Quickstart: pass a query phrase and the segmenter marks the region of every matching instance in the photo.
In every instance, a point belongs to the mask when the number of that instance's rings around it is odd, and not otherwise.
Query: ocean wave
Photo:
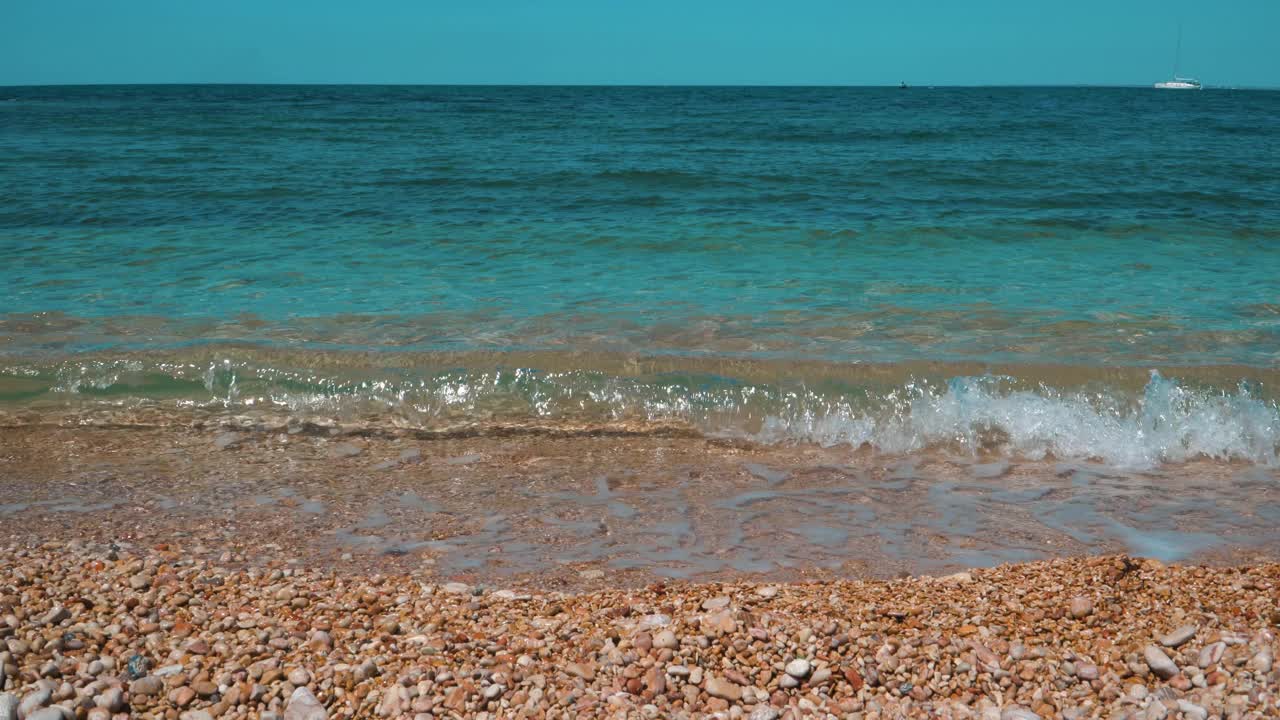
[[[205,363],[159,363],[135,359],[66,363],[53,367],[11,367],[0,370],[0,403],[37,407],[94,409],[103,405],[165,407],[216,413],[269,413],[306,421],[317,418],[369,421],[430,432],[461,427],[572,426],[681,426],[708,436],[772,444],[809,443],[902,454],[941,448],[953,452],[1032,459],[1090,459],[1133,470],[1200,459],[1273,465],[1280,463],[1280,405],[1251,380],[1228,387],[1166,377],[1154,371],[1139,392],[1123,383],[1092,381],[1062,387],[1008,375],[909,376],[905,381],[876,380],[873,372],[853,380],[783,378],[770,382],[692,370],[622,374],[597,370],[367,368],[342,372],[313,368],[290,368],[226,359]]]
[[[757,436],[768,442],[803,440],[823,445],[871,446],[883,452],[906,453],[944,444],[972,452],[1041,459],[1050,457],[1096,459],[1117,467],[1139,469],[1205,458],[1224,461],[1240,460],[1275,465],[1280,447],[1280,412],[1275,403],[1257,399],[1245,384],[1233,392],[1190,389],[1154,372],[1140,397],[1133,399],[1102,392],[1065,392],[1044,386],[1035,391],[1009,389],[1007,377],[954,377],[944,389],[910,388],[899,402],[890,403],[890,411],[876,416],[840,402],[818,410],[771,416]]]

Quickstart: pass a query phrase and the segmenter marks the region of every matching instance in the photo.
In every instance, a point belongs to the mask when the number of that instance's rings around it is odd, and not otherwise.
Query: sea
[[[982,458],[1078,460],[1138,470],[1207,462],[1275,467],[1280,457],[1280,91],[1169,92],[1142,88],[1051,88],[224,86],[0,87],[0,411],[14,418],[53,417],[63,424],[126,415],[158,422],[245,417],[369,424],[481,435],[521,428],[680,432],[765,446],[816,446],[898,457],[939,451]]]

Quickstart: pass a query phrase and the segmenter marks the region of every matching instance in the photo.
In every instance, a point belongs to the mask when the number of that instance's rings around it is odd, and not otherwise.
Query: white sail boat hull
[[[1197,79],[1189,78],[1179,77],[1178,72],[1180,60],[1182,40],[1182,25],[1179,21],[1178,28],[1178,37],[1173,70],[1173,80],[1154,83],[1154,88],[1159,89],[1188,90],[1201,90],[1201,84]]]

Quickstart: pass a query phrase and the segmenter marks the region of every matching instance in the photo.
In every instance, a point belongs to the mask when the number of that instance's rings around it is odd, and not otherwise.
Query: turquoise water
[[[1000,428],[1011,451],[1165,461],[1204,454],[1270,461],[1280,432],[1273,379],[1280,350],[1280,92],[1167,93],[1145,89],[529,88],[175,86],[0,89],[0,168],[7,194],[0,208],[0,352],[5,365],[0,400],[45,404],[119,402],[276,406],[291,412],[383,412],[423,423],[501,417],[670,419],[776,441],[865,442],[890,450],[964,440],[974,428]],[[1201,427],[1154,441],[1141,419],[1162,385],[1184,422]],[[922,428],[921,397],[969,402],[941,427]],[[630,367],[635,358],[664,358],[658,370]],[[1017,428],[1041,423],[1024,443]]]

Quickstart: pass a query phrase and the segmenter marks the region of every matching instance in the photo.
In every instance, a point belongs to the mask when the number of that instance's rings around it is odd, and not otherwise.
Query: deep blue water
[[[12,377],[55,378],[9,396],[26,398],[66,387],[68,367],[107,388],[123,353],[150,352],[144,371],[190,380],[217,372],[202,360],[175,369],[163,360],[199,345],[214,360],[223,344],[250,343],[264,351],[367,351],[381,374],[394,364],[395,382],[438,391],[438,376],[378,358],[391,354],[556,352],[555,371],[574,373],[573,354],[822,364],[836,368],[923,361],[1009,368],[1049,365],[1172,372],[1224,365],[1209,396],[1243,402],[1235,380],[1254,382],[1280,365],[1280,92],[1075,88],[622,88],[173,86],[160,87],[0,88],[0,280],[0,348]],[[743,404],[714,396],[697,412],[687,409],[698,388],[739,388],[745,378],[690,368],[688,376],[592,402],[625,415],[642,395],[640,415],[704,419]],[[316,362],[237,357],[240,388]],[[822,413],[872,391],[855,378],[818,391]],[[308,377],[298,382],[312,394],[365,393],[344,379]],[[798,364],[769,387],[785,406],[788,381],[814,391]],[[1274,403],[1258,416],[1275,452]],[[624,385],[634,378],[611,370],[586,383]],[[448,369],[463,378],[482,369],[456,358]],[[1037,399],[1069,391],[1044,377]],[[222,397],[224,388],[200,380],[195,388]]]

